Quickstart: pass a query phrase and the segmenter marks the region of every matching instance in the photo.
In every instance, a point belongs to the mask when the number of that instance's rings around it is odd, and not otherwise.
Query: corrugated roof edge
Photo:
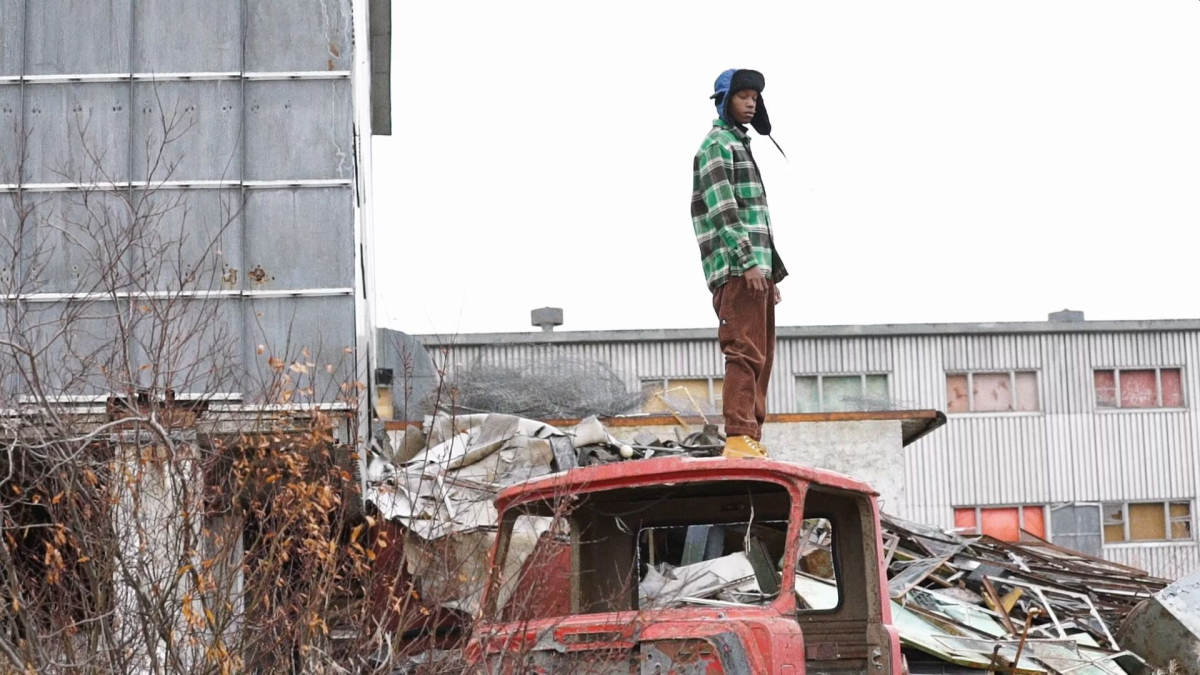
[[[1200,331],[1200,319],[1177,319],[1172,320],[1118,321],[954,323],[850,325],[834,326],[782,326],[777,328],[778,338],[830,338],[908,336],[1098,333],[1113,332],[1163,332]],[[426,334],[413,336],[429,346],[446,345],[471,346],[517,344],[553,344],[698,340],[712,340],[716,338],[716,328],[668,329],[485,333],[468,333],[449,335]]]

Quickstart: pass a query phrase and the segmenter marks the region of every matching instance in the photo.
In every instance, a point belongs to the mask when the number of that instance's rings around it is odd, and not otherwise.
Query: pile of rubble
[[[1150,577],[1141,571],[1077,553],[1029,536],[1021,543],[1008,543],[987,536],[966,538],[923,525],[884,516],[884,538],[893,616],[904,644],[915,649],[909,657],[914,665],[931,659],[968,668],[989,669],[1012,663],[1017,672],[1042,673],[1119,674],[1139,672],[1145,665],[1138,656],[1122,648],[1117,636],[1120,628],[1137,605],[1165,588],[1168,582]]]
[[[883,536],[893,619],[913,673],[992,672],[1106,675],[1149,672],[1142,657],[1123,646],[1122,628],[1135,610],[1148,616],[1165,595],[1177,597],[1166,582],[1138,570],[1070,551],[1029,535],[1020,544],[959,534],[885,516]],[[507,415],[430,416],[422,429],[415,426],[381,439],[369,466],[367,498],[383,516],[404,526],[408,572],[424,580],[435,561],[454,570],[434,596],[456,598],[442,605],[468,616],[476,615],[487,570],[487,553],[495,536],[497,515],[491,501],[502,488],[541,475],[591,464],[633,460],[659,455],[715,456],[722,444],[714,428],[666,441],[642,435],[628,442],[615,438],[594,418],[567,429]],[[721,605],[753,604],[771,598],[746,552],[679,566],[651,566],[639,585],[642,606],[661,607],[674,602]],[[828,534],[806,520],[801,562],[795,585],[800,606],[819,608],[838,601]],[[511,546],[533,550],[544,531],[534,523],[514,531]],[[1178,673],[1198,673],[1190,662]],[[1189,618],[1200,624],[1200,610]]]

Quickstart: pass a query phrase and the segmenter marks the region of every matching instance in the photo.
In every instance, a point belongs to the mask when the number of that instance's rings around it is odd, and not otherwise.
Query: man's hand
[[[777,306],[781,301],[781,294],[778,286],[774,286],[774,301]]]
[[[757,293],[766,293],[769,289],[769,285],[768,281],[758,267],[754,267],[745,271],[744,278],[751,289]]]

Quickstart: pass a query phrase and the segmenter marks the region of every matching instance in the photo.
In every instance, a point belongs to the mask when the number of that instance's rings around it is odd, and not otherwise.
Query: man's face
[[[737,91],[733,96],[729,103],[729,115],[736,123],[742,125],[749,124],[756,112],[758,97],[758,92],[751,89]]]

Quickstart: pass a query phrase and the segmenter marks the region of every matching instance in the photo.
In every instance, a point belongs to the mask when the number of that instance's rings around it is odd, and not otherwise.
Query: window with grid
[[[1136,369],[1100,369],[1094,371],[1095,396],[1097,408],[1108,409],[1183,408],[1185,403],[1181,368],[1140,368]]]
[[[1040,410],[1037,376],[1035,371],[1015,371],[947,373],[946,377],[947,413],[996,412],[1035,412]]]
[[[642,384],[643,398],[642,412],[649,413],[713,414],[721,412],[722,405],[723,379],[718,377],[706,378],[672,378],[644,380]]]
[[[990,536],[1001,541],[1014,542],[1020,541],[1022,530],[1042,538],[1046,537],[1046,524],[1045,507],[1041,505],[1020,505],[1016,506],[986,507],[976,506],[959,507],[955,509],[955,526],[958,531],[970,534],[981,534]]]
[[[859,374],[835,374],[805,375],[796,377],[796,411],[803,413],[828,412],[848,412],[882,410],[891,410],[891,405],[886,374],[870,373]]]
[[[1181,541],[1193,540],[1191,503],[1186,501],[1166,502],[1116,503],[1106,503],[1102,505],[1104,544],[1132,542]]]

